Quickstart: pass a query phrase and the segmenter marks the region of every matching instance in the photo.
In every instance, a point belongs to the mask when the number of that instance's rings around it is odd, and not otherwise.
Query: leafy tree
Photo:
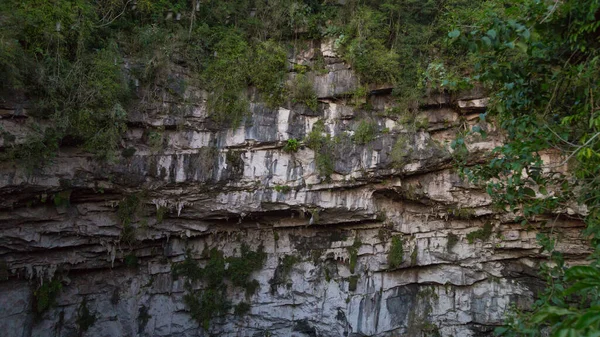
[[[541,272],[548,286],[535,303],[531,311],[517,311],[509,317],[506,327],[497,329],[497,333],[508,336],[543,336],[545,327],[551,336],[600,336],[600,266],[598,258],[600,250],[600,111],[598,103],[600,98],[600,48],[599,31],[600,0],[570,0],[551,2],[532,0],[504,0],[484,2],[479,11],[471,11],[467,20],[459,20],[448,34],[458,50],[471,53],[476,61],[474,79],[483,82],[492,94],[488,113],[481,115],[481,124],[472,131],[485,136],[485,119],[495,118],[506,133],[505,144],[494,149],[492,161],[484,165],[463,168],[463,173],[472,180],[484,184],[497,205],[519,215],[522,225],[539,228],[538,241],[551,262],[542,266]],[[563,255],[555,248],[559,238],[554,229],[557,213],[577,204],[587,206],[584,219],[587,226],[583,235],[589,239],[593,251],[589,257],[589,266],[566,266]],[[562,155],[562,163],[550,164],[543,160],[543,155],[553,151]],[[554,220],[540,221],[543,215],[550,216]]]

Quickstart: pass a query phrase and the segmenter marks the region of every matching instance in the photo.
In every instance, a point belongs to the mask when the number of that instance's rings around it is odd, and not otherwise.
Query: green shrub
[[[347,59],[356,71],[360,77],[362,83],[395,83],[398,75],[398,70],[400,69],[399,56],[394,50],[390,50],[385,47],[384,41],[380,40],[363,38],[357,38],[348,45],[345,54]]]
[[[368,87],[363,85],[357,88],[351,95],[351,100],[350,100],[352,105],[357,108],[363,105],[363,103],[367,101],[368,97]]]
[[[448,233],[447,238],[447,251],[450,252],[454,246],[458,243],[459,239],[460,238],[456,235],[452,233]]]
[[[351,291],[356,291],[358,280],[361,278],[357,275],[353,275],[348,278],[348,290]]]
[[[291,187],[286,185],[275,185],[273,189],[277,192],[282,193],[289,193],[287,192],[291,191]]]
[[[377,124],[369,120],[361,120],[356,128],[353,138],[356,143],[360,145],[363,145],[368,143],[375,139],[377,131]]]
[[[82,334],[86,332],[96,321],[96,315],[91,313],[87,305],[87,300],[84,298],[80,305],[78,312],[76,321],[78,328],[79,333]]]
[[[486,222],[482,228],[478,230],[468,233],[466,236],[467,241],[471,244],[475,242],[478,239],[484,241],[488,240],[492,234],[493,226],[490,222]]]
[[[214,288],[210,288],[200,291],[193,291],[184,295],[184,302],[189,309],[191,317],[201,324],[204,330],[208,330],[211,319],[226,314],[231,306],[230,302],[226,298],[224,285],[219,285]]]
[[[143,205],[142,195],[137,193],[135,194],[131,194],[127,196],[119,202],[117,211],[117,215],[122,225],[131,224],[135,219],[135,218],[141,210]]]
[[[311,110],[316,111],[318,104],[318,99],[312,82],[307,75],[298,72],[295,76],[289,88],[290,96],[293,102],[302,103],[308,106]]]
[[[155,131],[149,131],[147,134],[147,144],[153,152],[157,152],[162,149],[163,143],[163,135],[161,132]]]
[[[175,280],[181,276],[185,277],[191,282],[195,282],[203,279],[203,269],[198,264],[191,256],[189,251],[188,251],[183,261],[177,264],[172,267],[172,275]],[[214,250],[215,256],[222,258],[218,253],[218,251]],[[211,249],[211,259],[213,255],[213,253]]]
[[[320,175],[327,178],[334,172],[335,163],[334,162],[334,155],[333,151],[334,143],[329,134],[326,134],[326,129],[323,121],[320,120],[314,124],[312,130],[307,135],[304,141],[308,147],[314,150],[315,154],[315,166]]]
[[[208,331],[210,319],[225,314],[231,306],[226,296],[227,286],[224,280],[229,280],[233,285],[245,288],[247,296],[254,294],[260,285],[257,281],[249,279],[252,273],[261,269],[266,259],[266,254],[262,245],[255,251],[251,251],[246,244],[242,244],[239,257],[224,257],[222,253],[214,248],[207,252],[209,259],[204,268],[200,267],[188,252],[184,261],[173,266],[173,278],[186,277],[185,287],[187,291],[184,301],[190,311],[190,315],[201,324]],[[205,286],[204,290],[195,290],[193,284],[200,281],[204,281]]]
[[[264,251],[264,247],[260,245],[257,251],[251,251],[248,245],[242,243],[241,250],[241,257],[230,257],[226,259],[229,265],[228,266],[226,276],[232,281],[233,285],[243,287],[245,288],[248,294],[253,294],[257,287],[256,281],[250,279],[251,274],[256,271],[261,269],[266,259],[267,255]]]
[[[10,275],[10,271],[8,265],[5,261],[0,261],[0,281],[5,281],[9,279]]]
[[[300,144],[300,143],[297,139],[293,138],[289,139],[288,139],[284,147],[283,146],[283,151],[289,153],[297,152],[299,148]]]
[[[214,48],[214,54],[202,75],[203,81],[210,93],[208,101],[208,107],[211,114],[216,121],[220,123],[224,123],[235,127],[239,125],[243,118],[249,111],[249,105],[243,94],[247,84],[248,62],[248,56],[250,51],[250,47],[239,31],[232,29],[217,31],[216,34],[219,38]]]
[[[274,107],[282,104],[285,98],[284,93],[285,89],[284,80],[286,73],[286,66],[287,58],[286,51],[276,42],[272,40],[259,42],[254,45],[251,52],[248,69],[249,73],[250,83],[256,86],[256,87],[262,95],[264,100],[269,106]]]
[[[403,245],[403,238],[400,236],[394,236],[392,238],[390,250],[388,254],[388,262],[389,268],[394,269],[399,267],[403,262],[403,256],[404,252]]]
[[[168,207],[160,206],[159,206],[156,211],[156,220],[157,224],[159,224],[163,222],[165,216],[169,211]]]
[[[292,255],[285,255],[281,261],[280,264],[281,272],[283,279],[287,278],[292,270],[294,265],[302,261],[299,257]]]
[[[457,207],[459,208],[450,208],[447,210],[448,214],[459,219],[463,219],[468,220],[474,218],[476,214],[475,209],[471,208],[463,208]]]
[[[390,49],[385,46],[385,40],[389,35],[389,29],[385,22],[386,22],[385,14],[369,6],[362,6],[357,8],[355,12],[351,15],[350,21],[346,29],[348,36],[342,42],[342,51],[345,58],[353,67],[360,77],[363,83],[383,83],[385,82],[394,83],[400,67],[399,60],[399,56],[394,50]]]
[[[239,302],[234,308],[234,315],[239,316],[243,316],[247,314],[251,310],[251,306],[249,303],[243,302]]]
[[[65,190],[67,191],[63,191],[56,193],[53,197],[53,202],[56,207],[68,207],[70,204],[71,190]]]
[[[329,178],[334,171],[335,165],[334,160],[329,152],[330,151],[323,151],[316,154],[315,162],[317,170],[322,177]]]
[[[127,196],[118,203],[117,216],[122,227],[121,236],[121,241],[130,244],[135,241],[136,230],[134,224],[143,209],[143,195],[140,193],[136,193]]]
[[[351,273],[354,274],[356,266],[358,259],[358,251],[361,246],[362,246],[362,242],[358,236],[356,236],[352,246],[346,248],[349,254],[349,268]]]
[[[198,84],[209,93],[208,109],[217,123],[238,126],[249,111],[247,87],[254,84],[265,103],[273,107],[282,103],[289,89],[289,98],[317,110],[318,101],[306,68],[295,67],[297,75],[288,89],[285,85],[287,52],[281,41],[295,41],[294,49],[298,48],[298,33],[309,39],[336,38],[337,50],[352,66],[364,83],[394,83],[399,102],[419,100],[426,85],[441,86],[458,64],[465,69],[462,50],[444,50],[447,33],[445,27],[467,8],[477,6],[461,0],[453,0],[442,4],[438,1],[386,0],[339,6],[333,1],[295,1],[279,0],[264,2],[236,1],[137,1],[134,10],[124,8],[122,2],[77,0],[52,2],[6,0],[0,4],[3,26],[0,30],[0,72],[4,75],[2,87],[21,90],[30,101],[31,115],[54,122],[52,128],[40,128],[39,134],[4,159],[26,159],[38,166],[51,160],[64,139],[105,160],[117,160],[120,140],[125,130],[130,100],[140,98],[143,105],[155,101],[161,90],[184,100],[183,90],[173,89],[171,76],[179,65],[190,70],[190,83]],[[317,50],[312,71],[324,73],[326,61]],[[145,96],[136,98],[127,81],[129,75],[142,82],[136,93]],[[183,14],[180,21],[165,19],[168,12]],[[159,149],[162,142],[157,138],[148,145],[154,150]],[[127,55],[128,65],[122,60]]]
[[[400,134],[398,137],[392,148],[392,150],[390,154],[391,160],[394,166],[399,168],[407,164],[413,151],[413,148],[409,138],[411,135]]]
[[[325,124],[322,120],[318,120],[313,126],[310,132],[306,136],[304,142],[307,146],[315,151],[319,151],[329,140],[329,136],[326,132]]]
[[[57,279],[52,279],[45,282],[34,291],[33,298],[33,304],[34,312],[39,316],[51,307],[55,305],[56,299],[62,288],[61,282]]]
[[[418,130],[427,130],[429,127],[429,119],[425,117],[423,118],[417,118],[415,121],[415,128]]]

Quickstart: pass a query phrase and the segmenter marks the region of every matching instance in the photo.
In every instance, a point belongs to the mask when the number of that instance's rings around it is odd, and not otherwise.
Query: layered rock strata
[[[207,93],[187,83],[187,69],[174,66],[166,84],[155,88],[154,96],[129,114],[129,129],[123,142],[123,156],[115,163],[100,162],[74,148],[63,146],[53,164],[32,172],[13,162],[0,163],[0,331],[7,336],[377,336],[488,336],[512,306],[527,307],[543,284],[536,276],[539,263],[545,261],[536,242],[536,230],[523,228],[511,214],[493,208],[490,197],[481,189],[462,180],[456,172],[451,143],[455,136],[479,123],[479,114],[485,110],[486,96],[479,90],[459,94],[431,93],[415,114],[394,113],[395,100],[389,86],[370,87],[368,99],[360,105],[352,95],[360,87],[356,75],[327,45],[322,46],[327,72],[309,73],[319,100],[316,112],[299,103],[270,109],[250,89],[250,113],[238,128],[213,123],[206,108]],[[173,272],[183,261],[196,261],[201,268],[210,263],[209,250],[221,252],[224,258],[240,256],[243,246],[267,254],[248,279],[259,282],[253,294],[223,278],[229,310],[200,323],[184,297],[210,290],[205,281],[193,282]],[[580,234],[583,223],[567,213],[552,216],[555,231],[563,233],[559,247],[571,261],[582,258],[587,250]],[[0,115],[0,124],[6,135],[0,142],[3,148],[24,142],[28,131],[26,107],[6,104]],[[479,125],[490,133],[486,139],[471,136],[467,143],[471,163],[484,159],[485,153],[501,143],[501,134],[490,125]],[[330,150],[323,156],[301,142],[321,122]],[[53,281],[62,285],[49,309],[38,312],[40,296],[49,295],[39,289]],[[291,63],[310,65],[317,56],[312,52],[289,58]],[[361,122],[373,130],[364,145],[356,140]],[[298,151],[286,149],[289,140],[300,140]],[[330,177],[324,176],[322,159],[331,163]]]

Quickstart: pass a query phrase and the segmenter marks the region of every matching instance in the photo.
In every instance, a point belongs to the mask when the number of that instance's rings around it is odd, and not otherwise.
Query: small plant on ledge
[[[290,153],[297,152],[299,148],[300,144],[300,143],[297,139],[293,138],[289,139],[288,139],[284,147],[283,146],[283,151]]]
[[[275,185],[273,189],[277,192],[282,193],[287,193],[291,191],[291,187],[286,185],[281,185],[277,184],[279,185]]]

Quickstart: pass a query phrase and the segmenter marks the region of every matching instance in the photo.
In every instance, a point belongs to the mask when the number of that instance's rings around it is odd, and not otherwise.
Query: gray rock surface
[[[533,229],[528,231],[515,222],[516,214],[498,213],[483,190],[460,179],[454,169],[450,144],[457,132],[474,126],[487,101],[483,93],[475,91],[454,98],[449,95],[431,93],[416,116],[384,114],[394,101],[388,90],[374,90],[369,100],[372,111],[353,106],[344,95],[356,89],[358,82],[351,69],[336,58],[331,42],[322,45],[329,63],[327,74],[311,76],[320,104],[316,112],[298,104],[271,109],[259,102],[250,103],[251,113],[239,128],[215,127],[205,106],[206,94],[199,88],[185,87],[185,102],[164,88],[157,96],[163,98],[132,112],[123,148],[135,148],[135,153],[114,163],[101,163],[73,148],[63,147],[53,164],[33,173],[11,163],[0,163],[0,329],[7,336],[265,336],[489,336],[511,306],[527,307],[540,285],[535,269],[546,257],[540,254]],[[233,308],[209,321],[208,329],[193,318],[183,298],[188,292],[184,277],[173,277],[174,267],[189,254],[203,266],[208,262],[206,252],[214,247],[227,256],[239,256],[243,243],[255,250],[262,245],[267,255],[264,265],[250,276],[260,284],[254,296],[224,279],[230,304],[249,303],[248,313],[235,316]],[[302,144],[298,152],[288,153],[282,149],[289,139],[303,139],[321,119],[332,139],[348,140],[336,143],[333,151],[334,171],[330,178],[323,177],[317,169],[315,152]],[[579,235],[583,222],[555,215],[555,229],[564,233],[560,246],[570,261],[580,260],[587,249]],[[63,285],[51,309],[36,314],[33,304],[39,297],[38,287],[54,277]],[[487,139],[470,138],[468,144],[473,162],[501,142],[501,134],[488,125],[490,131]],[[367,117],[378,128],[374,139],[363,146],[351,141],[358,124]],[[22,142],[28,128],[12,116],[18,113],[1,110],[0,124],[4,130],[13,130]],[[391,269],[389,259],[393,236],[402,236],[403,263]],[[127,226],[117,211],[133,195],[140,201]],[[488,239],[469,242],[466,235],[487,226],[493,229]],[[94,322],[85,329],[81,326],[83,300]],[[286,276],[280,271],[285,256],[296,257]],[[150,132],[160,137],[159,145],[148,142]],[[185,68],[172,76],[185,78]],[[428,120],[416,128],[414,120]],[[200,282],[196,289],[209,287]]]

